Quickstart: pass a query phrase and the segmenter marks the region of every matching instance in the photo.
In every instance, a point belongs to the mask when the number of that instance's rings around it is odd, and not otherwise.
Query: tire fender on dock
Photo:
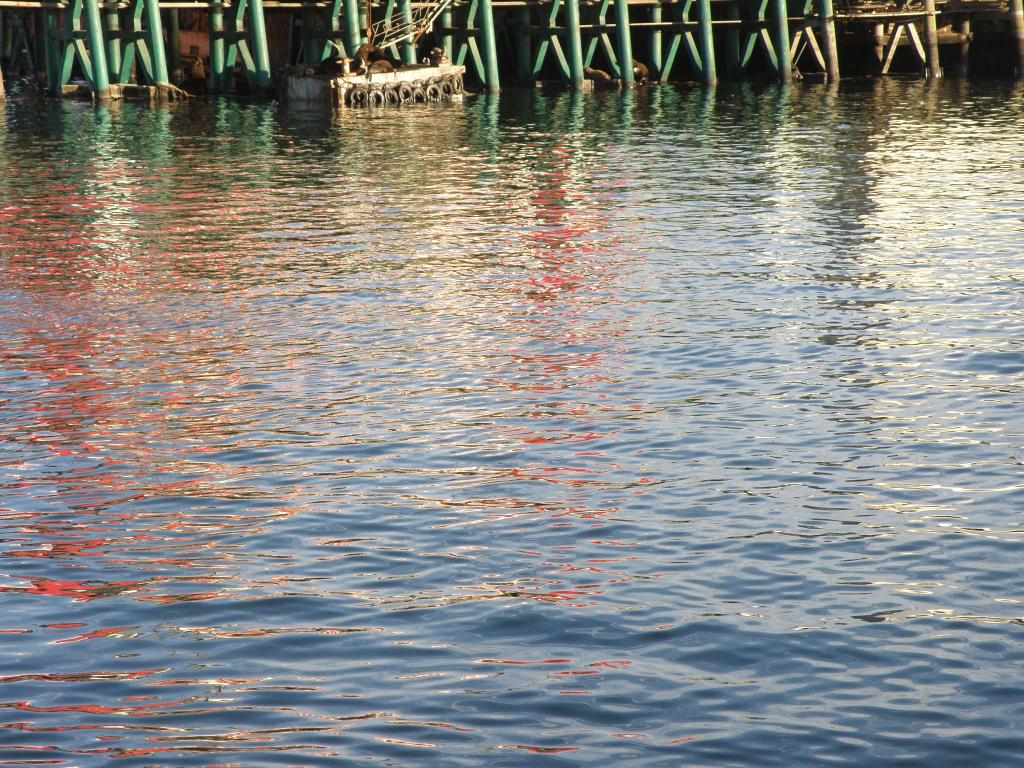
[[[362,85],[357,85],[350,89],[348,93],[348,101],[351,106],[367,106],[369,97],[369,90],[368,86]]]

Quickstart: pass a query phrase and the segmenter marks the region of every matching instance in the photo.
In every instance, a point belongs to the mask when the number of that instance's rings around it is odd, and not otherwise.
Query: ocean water
[[[584,96],[511,91],[458,104],[333,114],[263,102],[195,101],[163,108],[11,100],[0,117],[0,766],[281,766],[1024,766],[1024,91],[1015,83],[887,80],[781,88],[751,85]]]

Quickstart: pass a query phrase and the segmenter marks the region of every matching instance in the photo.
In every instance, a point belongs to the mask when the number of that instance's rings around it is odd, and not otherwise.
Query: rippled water
[[[888,82],[791,89],[739,87],[586,97],[509,93],[456,106],[333,115],[263,104],[193,102],[166,109],[23,101],[0,114],[0,765],[163,766],[561,766],[1019,765],[1024,753],[1024,526],[1024,91],[1011,84]]]

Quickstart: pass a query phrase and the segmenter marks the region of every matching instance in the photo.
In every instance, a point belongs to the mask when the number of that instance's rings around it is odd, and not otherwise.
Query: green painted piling
[[[319,59],[317,48],[316,23],[316,9],[308,3],[303,5],[301,13],[301,62],[308,64],[316,63]]]
[[[112,81],[117,82],[122,82],[120,75],[122,64],[122,53],[120,35],[120,15],[117,9],[106,6],[103,14],[107,43],[107,59],[109,71]]]
[[[440,22],[442,30],[441,43],[449,57],[454,56],[454,38],[451,32],[453,21],[453,16],[450,3],[442,12],[440,16]]]
[[[167,85],[169,81],[161,15],[159,5],[159,0],[145,0],[144,7],[145,18],[147,26],[146,35],[152,62],[152,75],[154,83],[158,85]]]
[[[650,35],[649,44],[651,67],[657,81],[662,80],[662,72],[664,60],[663,45],[663,33],[660,27],[653,27]],[[663,19],[662,3],[658,2],[650,7],[650,21],[655,24],[660,24]]]
[[[529,6],[521,6],[516,13],[516,56],[517,78],[520,85],[533,85],[535,81],[532,69],[532,41],[530,33],[531,15]]]
[[[216,2],[210,4],[210,52],[211,86],[212,90],[217,93],[226,93],[226,61],[225,42],[223,37],[224,29],[224,11],[222,3]]]
[[[821,19],[820,33],[823,40],[823,54],[825,59],[827,79],[831,82],[837,82],[840,78],[840,74],[833,1],[829,0],[817,0]]]
[[[6,11],[0,7],[0,60],[4,59],[11,60],[13,51],[14,42],[14,38],[12,26],[6,18]]]
[[[2,39],[2,44],[0,44],[0,56],[13,64],[18,57],[15,53],[16,42],[15,37],[15,28],[20,26],[21,20],[15,20],[11,18],[4,18],[4,13],[0,9],[0,39]]]
[[[263,0],[249,0],[249,24],[256,79],[256,90],[261,94],[265,94],[271,89],[271,77],[269,51],[263,4]]]
[[[633,87],[635,82],[633,67],[633,58],[628,0],[615,0],[616,38],[622,81],[623,85],[627,88]]]
[[[86,30],[92,73],[92,85],[94,97],[100,100],[110,99],[110,81],[108,72],[104,37],[98,0],[84,0],[84,6],[86,18]]]
[[[711,12],[710,0],[698,0],[698,28],[700,51],[702,59],[701,80],[704,85],[714,85],[717,80],[717,76]]]
[[[791,46],[788,19],[788,9],[787,0],[774,0],[774,15],[773,24],[774,28],[773,43],[775,49],[777,66],[777,74],[779,82],[783,84],[789,84],[792,80]]]
[[[47,9],[43,11],[44,34],[43,40],[47,74],[47,88],[50,94],[56,96],[61,94],[60,69],[60,53],[58,33],[58,15],[55,10]]]
[[[407,65],[413,65],[417,63],[416,48],[411,36],[401,43],[401,54],[403,63]],[[404,26],[412,26],[412,13],[411,0],[398,0],[399,22]]]
[[[122,22],[127,21],[130,35],[122,39],[122,50],[121,63],[117,75],[117,81],[121,83],[131,82],[135,72],[136,58],[140,48],[148,51],[144,39],[136,37],[136,33],[141,32],[143,28],[141,19],[143,11],[141,2],[136,1],[128,9],[124,17],[118,21]],[[67,77],[69,73],[65,71],[63,75]]]
[[[483,39],[485,79],[485,87],[490,92],[497,92],[500,88],[495,28],[494,23],[492,0],[480,0],[479,6],[480,26],[480,32]],[[582,76],[582,62],[579,69]]]
[[[343,7],[345,38],[346,51],[351,55],[361,46],[361,32],[360,17],[357,0],[344,0]]]
[[[35,71],[34,73],[37,77],[44,72],[46,67],[45,52],[45,13],[34,13],[33,18],[34,46],[35,56],[34,67]]]
[[[738,78],[742,72],[741,33],[740,21],[741,15],[740,7],[738,1],[729,3],[727,11],[727,17],[732,23],[726,28],[725,44],[727,77]]]
[[[64,44],[66,34],[77,38],[76,42],[80,41],[84,33],[81,27],[81,17],[83,9],[82,0],[75,0],[68,18],[58,17],[58,29],[55,33],[55,37],[59,66],[58,75],[56,81],[56,96],[63,96],[63,86],[70,81],[76,57],[76,52],[82,49],[74,44]],[[82,61],[83,74],[88,78],[92,79],[92,70],[90,62]]]
[[[348,47],[347,33],[342,33],[343,0],[332,0],[327,13],[327,23],[323,36],[317,22],[316,12],[312,7],[312,21],[310,27],[310,35],[313,39],[307,61],[314,63],[341,56],[351,56],[356,50]],[[319,47],[315,47],[317,39],[323,42]]]
[[[575,90],[582,90],[584,78],[584,72],[579,7],[579,0],[564,0],[566,35],[568,39],[569,73],[571,87]],[[631,62],[623,62],[623,66],[631,67]]]

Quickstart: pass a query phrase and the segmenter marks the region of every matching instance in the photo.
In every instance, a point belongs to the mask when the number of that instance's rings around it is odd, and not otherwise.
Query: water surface
[[[197,101],[162,109],[13,100],[0,117],[0,765],[197,766],[1010,766],[1024,754],[1024,579],[1021,563],[1024,444],[1024,91],[1009,83],[885,81],[825,86],[675,89],[586,97],[512,92],[459,105],[331,114],[267,104]]]

